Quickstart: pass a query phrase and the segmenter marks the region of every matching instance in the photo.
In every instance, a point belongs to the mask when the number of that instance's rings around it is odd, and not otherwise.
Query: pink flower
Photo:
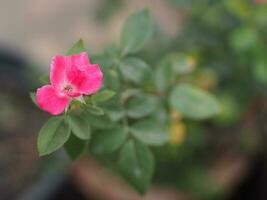
[[[50,78],[51,84],[42,86],[42,87],[37,89],[36,96],[36,101],[40,108],[48,112],[53,115],[57,115],[63,112],[69,104],[73,98],[77,98],[94,93],[100,89],[102,84],[103,75],[98,64],[91,64],[89,60],[86,51],[76,55],[65,56],[59,55],[53,57],[51,64]]]

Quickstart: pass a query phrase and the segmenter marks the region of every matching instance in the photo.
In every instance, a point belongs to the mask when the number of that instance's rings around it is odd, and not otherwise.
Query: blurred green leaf
[[[70,138],[68,140],[65,144],[64,147],[67,153],[72,160],[74,160],[78,158],[84,151],[86,146],[86,143],[87,141],[79,139],[79,138],[72,134],[71,134]]]
[[[142,60],[136,57],[129,57],[125,59],[120,63],[119,68],[122,74],[123,79],[129,81],[130,81],[136,84],[141,85],[148,81],[152,73],[152,71],[146,63]]]
[[[131,97],[138,96],[141,92],[141,90],[139,89],[134,88],[130,88],[128,89],[127,89],[122,92],[121,93],[121,99],[123,103],[130,99]]]
[[[102,52],[97,54],[95,54],[91,55],[90,58],[91,62],[94,63],[98,63],[103,70],[105,75],[107,71],[108,70],[119,61],[118,60],[120,54],[119,50],[120,51],[118,46],[114,44],[113,44],[109,46]],[[104,77],[105,79],[105,76]]]
[[[114,127],[114,124],[107,115],[95,116],[94,116],[90,114],[86,114],[85,116],[86,118],[90,123],[91,127],[93,127],[97,129],[103,130],[105,129],[109,129]]]
[[[144,9],[131,15],[127,18],[122,30],[121,37],[121,41],[122,55],[125,55],[131,53],[135,53],[143,47],[145,43],[149,38],[152,32],[152,23],[150,15],[148,10]]]
[[[169,0],[171,3],[180,8],[184,8],[187,9],[191,8],[192,5],[194,0]]]
[[[253,28],[247,27],[241,27],[232,32],[231,36],[230,37],[230,41],[231,45],[235,50],[240,51],[245,51],[249,50],[253,48],[257,45],[258,39],[257,33]]]
[[[91,141],[90,146],[91,151],[96,154],[107,154],[112,153],[119,149],[125,141],[127,137],[127,134],[122,127],[118,127],[111,130],[107,130],[98,132],[94,135]]]
[[[237,101],[232,94],[220,94],[220,95],[218,98],[219,101],[221,106],[221,111],[219,115],[214,119],[214,121],[221,125],[230,125],[237,122],[240,118],[240,106]]]
[[[264,28],[265,31],[267,27],[267,5],[265,4],[260,4],[255,10],[253,14],[254,14],[254,17],[255,23],[257,26],[258,27]]]
[[[173,52],[164,57],[164,58],[161,62],[161,66],[162,64],[165,68],[167,66],[165,65],[170,65],[171,68],[175,74],[179,74],[181,75],[186,74],[192,72],[195,68],[196,61],[194,57],[193,56],[178,52]]]
[[[107,90],[103,90],[92,95],[92,98],[94,102],[104,102],[112,98],[116,93],[114,91],[106,89]]]
[[[86,109],[86,111],[94,115],[99,115],[97,116],[104,115],[104,110],[101,108],[97,106],[93,105],[87,105],[85,109]]]
[[[71,48],[67,53],[67,55],[78,54],[84,51],[86,51],[85,47],[84,46],[83,40],[81,39],[77,41]]]
[[[68,139],[71,133],[70,129],[68,125],[65,121],[63,117],[59,116],[60,117],[53,117],[48,120],[43,126],[40,131],[38,137],[38,141],[37,145],[39,154],[41,156],[49,154],[55,151],[64,145],[64,144]]]
[[[267,62],[265,58],[260,58],[262,59],[258,59],[255,63],[255,66],[253,67],[253,71],[255,79],[260,83],[266,85],[267,85]]]
[[[41,81],[41,84],[49,84],[50,83],[50,79],[49,74],[45,74],[40,77],[39,78],[40,83]]]
[[[198,88],[192,86],[188,84],[180,84],[174,88],[170,96],[170,104],[180,113],[186,117],[194,119],[205,119],[217,114],[220,112],[220,107],[216,99],[210,94]]]
[[[122,107],[120,105],[114,104],[110,104],[109,106],[105,107],[105,113],[108,115],[111,120],[116,122],[122,119],[123,118],[125,114]]]
[[[247,0],[224,0],[223,2],[231,13],[238,17],[242,18],[246,18],[250,16],[251,14],[252,6],[249,4]]]
[[[36,100],[36,96],[35,92],[30,92],[30,96],[31,100],[35,105],[39,107],[37,104]]]
[[[174,76],[172,68],[170,65],[163,65],[159,64],[156,69],[155,74],[155,83],[157,90],[157,91],[162,92],[166,91],[167,89],[171,84],[174,80]]]
[[[128,102],[127,101],[126,109],[127,115],[132,118],[139,118],[144,117],[152,113],[155,109],[157,105],[157,99],[154,97],[149,95],[141,94],[140,95],[130,98]]]
[[[169,86],[171,86],[175,80],[176,76],[178,75],[182,75],[187,74],[191,72],[195,69],[196,61],[192,56],[177,52],[172,52],[164,57],[159,63],[156,69],[155,74],[155,83],[156,87],[159,92],[163,92],[167,90]]]
[[[118,72],[112,69],[110,70],[108,70],[106,74],[104,76],[104,83],[106,87],[112,90],[117,91],[120,89],[121,85],[119,74]]]
[[[140,194],[144,194],[145,192],[148,188],[150,184],[153,172],[154,172],[154,159],[152,154],[148,147],[141,143],[136,141],[130,140],[125,144],[121,150],[119,155],[118,166],[120,171],[122,175]]]
[[[71,112],[67,117],[67,121],[71,129],[74,134],[75,135],[79,138],[85,140],[90,138],[90,126],[88,121],[78,112]]]
[[[146,144],[151,145],[162,145],[166,143],[169,139],[168,134],[162,130],[162,129],[158,124],[157,122],[149,119],[147,120],[143,120],[135,123],[131,126],[130,130],[131,134],[135,136],[137,139]]]

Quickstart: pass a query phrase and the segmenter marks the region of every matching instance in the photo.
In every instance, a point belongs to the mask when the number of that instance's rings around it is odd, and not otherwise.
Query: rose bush
[[[82,154],[89,153],[102,162],[109,168],[123,177],[142,195],[149,187],[154,171],[155,163],[151,147],[165,145],[170,141],[169,130],[177,130],[173,124],[176,121],[172,114],[180,115],[187,119],[198,120],[205,120],[219,113],[220,107],[215,97],[208,92],[196,86],[192,80],[186,78],[194,70],[196,63],[193,57],[181,52],[171,52],[161,58],[156,57],[157,61],[155,66],[151,66],[138,55],[140,51],[150,39],[153,33],[153,21],[149,11],[145,9],[131,15],[127,18],[122,30],[119,44],[115,44],[109,47],[101,53],[90,56],[90,62],[98,64],[90,64],[83,41],[79,40],[68,52],[68,56],[55,56],[52,60],[50,76],[51,85],[45,85],[38,89],[36,94],[31,93],[32,98],[40,108],[55,116],[51,117],[40,130],[38,138],[38,150],[40,155],[47,155],[63,147],[72,159],[76,159]],[[47,83],[47,78],[43,79]]]

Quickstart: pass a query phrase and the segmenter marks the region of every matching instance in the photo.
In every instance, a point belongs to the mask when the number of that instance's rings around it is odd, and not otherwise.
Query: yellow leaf
[[[172,123],[170,129],[170,143],[176,145],[183,143],[186,135],[186,127],[184,123],[180,122]]]

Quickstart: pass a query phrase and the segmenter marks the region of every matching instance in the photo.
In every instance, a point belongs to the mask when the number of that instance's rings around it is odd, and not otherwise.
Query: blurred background
[[[16,199],[21,200],[102,199],[113,200],[194,200],[207,199],[244,200],[248,199],[267,200],[267,125],[267,1],[263,0],[97,0],[63,0],[51,1],[22,0],[18,1],[2,1],[0,9],[0,139],[0,200]],[[152,66],[157,64],[158,59],[169,52],[177,51],[190,55],[191,62],[195,64],[195,72],[188,78],[201,87],[216,94],[222,106],[222,113],[214,119],[199,123],[183,119],[178,113],[174,113],[175,127],[170,133],[171,139],[169,144],[159,149],[155,149],[157,167],[152,186],[145,197],[140,197],[122,181],[110,174],[92,158],[83,158],[73,163],[61,151],[49,157],[39,158],[36,149],[36,140],[38,131],[48,116],[33,105],[28,94],[38,87],[38,77],[44,72],[49,72],[50,58],[56,54],[64,54],[78,38],[83,38],[90,54],[98,52],[118,39],[122,25],[128,15],[145,7],[149,8],[155,21],[155,30],[152,39],[140,55]]]

